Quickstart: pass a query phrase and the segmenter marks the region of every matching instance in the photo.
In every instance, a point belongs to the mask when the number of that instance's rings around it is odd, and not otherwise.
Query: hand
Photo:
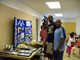
[[[43,42],[43,46],[46,46],[46,42]]]
[[[60,48],[57,48],[56,51],[60,51]]]
[[[52,43],[51,46],[52,50],[54,47]]]

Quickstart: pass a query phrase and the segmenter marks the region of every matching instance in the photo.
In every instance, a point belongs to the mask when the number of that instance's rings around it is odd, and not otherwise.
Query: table
[[[21,56],[9,54],[0,54],[0,57],[9,58],[14,58],[22,60],[30,60],[33,56],[37,55],[37,53],[41,51],[41,48],[38,49],[34,52],[33,52],[31,56],[27,57],[25,56]]]

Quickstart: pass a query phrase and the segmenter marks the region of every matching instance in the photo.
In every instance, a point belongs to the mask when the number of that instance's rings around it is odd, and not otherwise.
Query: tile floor
[[[76,55],[72,55],[71,53],[71,57],[68,57],[66,53],[67,52],[64,52],[64,56],[63,60],[80,60],[80,58],[78,56],[78,48],[76,48],[76,52],[75,50]],[[47,58],[44,60],[49,60]]]
[[[64,55],[64,59],[62,60],[80,60],[80,58],[78,56],[78,49],[77,47],[75,53],[76,55],[71,54],[71,57],[68,57],[65,51]]]

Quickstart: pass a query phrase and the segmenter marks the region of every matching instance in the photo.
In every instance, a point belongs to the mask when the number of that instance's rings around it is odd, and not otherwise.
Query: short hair
[[[61,22],[61,20],[59,19],[55,20]]]
[[[49,15],[48,18],[52,18],[53,20],[53,16],[51,15]]]
[[[61,20],[59,19],[57,19],[56,22],[58,21],[59,22],[62,24]]]

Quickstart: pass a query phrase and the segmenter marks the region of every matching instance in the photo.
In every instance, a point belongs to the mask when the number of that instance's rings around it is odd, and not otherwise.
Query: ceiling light
[[[51,9],[60,9],[61,8],[60,3],[61,2],[46,2],[47,6]]]
[[[56,15],[54,16],[61,17],[64,15],[59,13],[58,14],[54,14]]]

